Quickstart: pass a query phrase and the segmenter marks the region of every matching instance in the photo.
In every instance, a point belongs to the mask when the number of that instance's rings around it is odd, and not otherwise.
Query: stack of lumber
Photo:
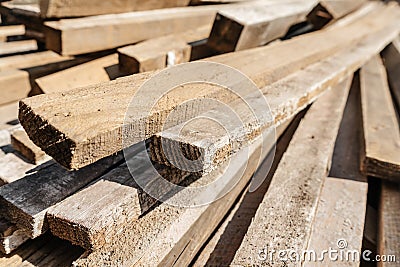
[[[303,251],[314,250],[319,257],[328,248],[361,251],[368,249],[375,255],[395,255],[397,262],[380,262],[382,266],[400,263],[400,130],[400,8],[397,4],[374,1],[254,0],[169,1],[119,0],[108,1],[14,0],[0,3],[0,11],[4,25],[0,26],[0,86],[3,92],[0,103],[0,266],[247,266],[316,265],[321,263],[304,260],[296,262],[266,253],[266,249]],[[215,82],[198,81],[198,73],[210,75]],[[366,262],[359,258],[351,262],[343,261],[339,264],[355,266]],[[328,256],[321,260],[322,265],[333,265]],[[250,79],[244,82],[236,76],[239,72]],[[164,84],[171,85],[174,89],[165,94]],[[195,190],[208,185],[206,190]]]

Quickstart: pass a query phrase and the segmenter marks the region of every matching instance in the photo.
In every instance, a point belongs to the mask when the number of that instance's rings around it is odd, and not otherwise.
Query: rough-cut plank
[[[151,0],[153,1],[145,0],[119,0],[103,1],[89,0],[85,1],[77,0],[72,0],[67,2],[60,0],[42,0],[40,3],[40,12],[42,17],[47,18],[79,17],[97,15],[122,13],[134,11],[148,10],[157,9],[187,6],[191,0],[169,0],[165,1]]]
[[[6,41],[8,36],[24,35],[25,33],[25,26],[21,25],[11,25],[9,26],[0,26],[0,41]]]
[[[316,29],[319,29],[323,27],[327,24],[340,18],[341,18],[357,9],[361,6],[367,1],[363,0],[356,0],[352,1],[342,0],[324,0],[319,2],[319,4],[310,12],[308,16],[308,20],[313,24]]]
[[[53,63],[68,59],[72,59],[70,58],[62,57],[56,53],[52,51],[45,51],[41,52],[27,54],[0,58],[0,71],[3,71],[13,69],[23,69],[41,65]]]
[[[23,100],[20,109],[20,120],[31,139],[49,155],[68,168],[79,168],[122,149],[122,129],[126,112],[132,97],[144,82],[153,77],[154,73],[143,73],[108,83],[69,91],[67,95],[62,93],[38,96]],[[305,67],[334,53],[343,48],[350,49],[367,35],[377,36],[371,45],[373,52],[377,53],[398,35],[399,9],[390,7],[375,10],[372,16],[365,17],[352,24],[330,30],[322,31],[296,38],[270,46],[237,52],[215,57],[208,60],[229,65],[245,73],[261,88],[301,68]],[[233,96],[209,84],[199,85],[192,84],[180,87],[169,94],[167,100],[159,101],[152,113],[143,115],[139,112],[130,118],[129,131],[129,145],[145,140],[161,130],[161,124],[172,109],[187,99],[210,97],[224,101],[230,101]],[[182,112],[182,122],[205,110],[209,110],[210,101],[204,101],[203,105],[196,105],[197,110],[189,109],[186,113]],[[136,101],[146,106],[159,97],[158,88],[154,89]],[[182,78],[187,79],[192,72],[189,68]],[[160,123],[146,123],[153,121]]]
[[[385,69],[379,56],[374,56],[361,70],[360,76],[362,104],[365,145],[365,151],[362,159],[362,169],[369,175],[384,179],[400,182],[400,136],[399,125],[396,116],[396,112],[392,100],[386,74]]]
[[[38,49],[37,42],[34,40],[22,40],[24,41],[4,42],[0,42],[0,56],[6,55],[9,54],[13,54],[26,52],[33,51]]]
[[[80,248],[60,239],[54,237],[49,234],[43,236],[33,240],[30,240],[23,245],[11,254],[9,255],[0,255],[0,266],[16,267],[27,266],[31,267],[36,266],[71,266],[73,261],[82,255],[85,252]]]
[[[0,130],[6,130],[15,127],[15,125],[19,124],[18,121],[18,101],[13,103],[2,105],[0,105]]]
[[[208,41],[208,45],[215,50],[221,52],[229,52],[242,50],[260,46],[285,35],[291,26],[304,20],[309,11],[314,7],[315,3],[308,1],[299,2],[301,1],[272,5],[268,1],[265,5],[255,6],[250,6],[238,7],[221,11],[217,15]]]
[[[250,142],[264,129],[274,122],[278,124],[299,111],[312,102],[325,90],[359,68],[373,56],[380,51],[387,41],[382,45],[376,46],[376,36],[371,36],[348,51],[343,51],[330,58],[318,63],[262,89],[261,92],[265,95],[271,110],[273,120],[265,114],[265,107],[259,104],[258,100],[250,96],[244,98],[244,103],[240,100],[229,104],[236,114],[240,114],[241,121],[231,117],[221,109],[211,111],[201,115],[206,118],[214,118],[218,121],[224,122],[224,129],[209,119],[203,119],[200,124],[197,119],[192,122],[175,126],[155,135],[152,139],[150,149],[153,160],[166,165],[185,166],[187,170],[195,167],[206,173],[210,172],[227,159],[233,151],[240,149]],[[194,158],[199,160],[193,162],[188,162],[186,158]],[[184,155],[180,153],[183,146],[188,152]],[[251,105],[253,113],[249,114],[247,105]],[[163,152],[167,149],[168,154]],[[214,133],[211,137],[209,133]]]
[[[47,214],[50,229],[53,234],[63,239],[71,241],[72,243],[91,250],[101,248],[107,240],[111,238],[110,234],[114,234],[126,224],[139,218],[139,216],[148,211],[157,201],[146,194],[136,183],[133,177],[140,177],[141,181],[151,186],[159,174],[170,182],[175,184],[179,183],[187,177],[190,173],[157,165],[155,170],[148,158],[147,151],[142,151],[127,161],[130,167],[134,165],[135,169],[130,168],[125,164],[113,170],[85,189],[64,200],[49,210]],[[159,188],[158,191],[167,194],[170,189],[166,188]]]
[[[70,172],[55,164],[51,165],[14,182],[0,187],[0,203],[4,209],[3,215],[12,222],[16,224],[19,229],[24,229],[30,237],[34,238],[44,233],[47,229],[47,223],[45,220],[45,215],[48,209],[80,189],[109,170],[109,168],[121,162],[123,158],[122,154],[111,156],[78,171]]]
[[[222,6],[206,6],[204,7],[188,7],[136,12],[121,14],[106,15],[83,18],[63,20],[44,23],[48,28],[46,34],[46,44],[47,48],[65,55],[73,55],[104,50],[130,44],[149,39],[158,37],[169,34],[178,33],[208,25],[212,25],[216,13]],[[83,42],[82,36],[86,36]]]
[[[347,243],[347,249],[359,251],[361,256],[364,225],[366,213],[368,184],[366,176],[360,173],[360,160],[362,125],[362,121],[360,97],[359,79],[357,75],[354,80],[338,134],[333,154],[331,168],[329,175],[326,179],[322,189],[307,249],[316,252],[318,256],[324,249],[329,248],[338,249],[338,241],[344,238]],[[354,259],[354,261],[339,261],[334,265],[343,266],[359,266],[359,259]],[[311,262],[307,260],[305,265],[310,266],[321,266],[321,264],[325,264],[329,265],[330,260],[327,256],[322,262]]]
[[[24,231],[17,228],[15,224],[10,223],[6,220],[2,218],[0,218],[0,253],[7,254],[9,254],[16,249],[21,245],[26,242],[29,238]],[[1,263],[1,258],[0,261]]]
[[[269,258],[264,261],[258,257],[259,251],[265,249],[284,250],[304,251],[307,247],[311,231],[312,221],[314,217],[321,189],[329,170],[333,149],[348,95],[351,79],[347,79],[321,97],[309,110],[300,124],[291,141],[288,148],[283,156],[273,177],[269,189],[260,205],[243,241],[232,262],[233,265],[244,266],[267,264],[273,265]]]
[[[65,91],[71,89],[95,84],[112,80],[122,75],[118,68],[118,54],[113,54],[82,64],[36,79],[31,95],[33,95],[45,93],[45,94]]]
[[[134,223],[126,224],[113,235],[102,248],[95,250],[92,254],[84,256],[74,263],[78,266],[87,266],[85,265],[101,266],[109,262],[117,262],[122,265],[149,266],[173,266],[173,262],[178,266],[187,266],[205,241],[234,203],[248,183],[252,175],[260,164],[258,157],[265,158],[271,147],[266,145],[261,153],[260,149],[260,139],[251,146],[249,153],[239,153],[234,156],[234,164],[225,182],[211,192],[204,192],[200,194],[188,196],[185,188],[174,197],[183,196],[183,199],[189,198],[202,200],[211,194],[216,196],[225,186],[229,186],[229,180],[239,182],[222,198],[210,204],[192,208],[178,207],[162,203]],[[218,172],[203,177],[191,184],[191,187],[205,185],[213,181],[225,171],[223,166]],[[282,134],[284,128],[279,128],[278,135]],[[186,244],[191,244],[190,249]],[[111,255],[105,257],[102,255]]]
[[[395,101],[398,107],[400,108],[400,52],[400,37],[399,37],[393,41],[393,43],[388,46],[382,53],[388,76],[390,85],[392,90],[392,94]]]
[[[187,44],[193,42],[205,39],[209,36],[210,31],[210,27],[206,26],[198,29],[183,33],[156,38],[145,41],[138,44],[118,49],[119,61],[120,68],[126,73],[130,74],[161,69],[170,66],[190,61],[191,57],[191,46]]]
[[[378,238],[378,255],[385,255],[388,260],[388,257],[392,257],[392,259],[386,262],[379,262],[377,266],[400,266],[400,260],[398,254],[400,250],[400,185],[396,184],[386,181],[382,181],[380,202],[379,209]],[[395,261],[393,261],[393,256],[395,257]]]
[[[256,190],[253,186],[248,186],[244,191],[242,195],[223,222],[207,242],[204,247],[200,250],[198,255],[192,263],[194,267],[207,266],[229,266],[252,220],[257,209],[269,187],[271,179],[279,162],[300,122],[304,116],[305,112],[301,112],[290,121],[288,121],[277,128],[278,135],[284,129],[286,129],[283,135],[281,135],[277,142],[273,162],[266,161],[262,164],[254,175],[253,179],[262,181]],[[204,240],[199,240],[200,243],[204,243]]]
[[[31,141],[26,133],[23,129],[19,129],[21,130],[15,130],[11,135],[11,143],[14,149],[24,156],[27,160],[34,164],[39,164],[44,162],[50,160],[50,157],[48,156],[38,147]]]

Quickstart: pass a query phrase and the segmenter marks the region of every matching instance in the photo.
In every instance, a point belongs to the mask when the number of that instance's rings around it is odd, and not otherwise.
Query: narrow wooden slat
[[[112,80],[122,75],[118,68],[118,58],[117,54],[113,54],[87,62],[43,77],[36,79],[34,87],[32,89],[32,95],[40,94],[44,93],[45,94],[59,92],[95,84]]]
[[[33,51],[38,49],[37,42],[34,40],[25,40],[21,41],[9,42],[0,43],[0,56],[3,56],[9,54],[13,54],[26,52]]]
[[[2,105],[0,105],[0,130],[4,130],[9,129],[15,127],[15,125],[19,124],[18,119],[18,102],[13,102],[13,103]]]
[[[314,217],[321,189],[330,168],[330,161],[343,112],[345,107],[350,85],[352,79],[347,79],[321,97],[308,111],[294,135],[272,179],[270,187],[261,203],[241,245],[232,262],[233,265],[244,266],[262,264],[273,264],[268,257],[264,263],[258,256],[260,251],[268,245],[268,249],[304,251],[307,247],[311,232],[312,221]]]
[[[285,35],[291,26],[304,20],[309,11],[314,7],[315,2],[306,1],[293,2],[271,5],[268,1],[265,5],[253,6],[246,6],[229,9],[218,12],[208,41],[208,45],[215,50],[221,52],[229,52],[242,50],[256,47],[264,45],[269,42]]]
[[[29,238],[25,233],[24,231],[19,229],[13,224],[2,218],[0,218],[0,253],[7,254],[9,254],[19,247],[21,245],[26,242]],[[1,258],[0,261],[1,263]]]
[[[47,229],[47,223],[45,220],[45,215],[48,209],[85,186],[92,181],[107,172],[109,168],[121,162],[123,156],[119,154],[105,159],[80,170],[75,172],[70,172],[55,164],[50,165],[12,183],[0,187],[0,202],[3,208],[3,215],[12,222],[16,224],[19,229],[24,229],[31,238],[37,237],[44,233]]]
[[[44,162],[50,160],[50,157],[48,156],[30,140],[26,133],[23,129],[19,129],[21,130],[16,130],[12,132],[11,137],[11,144],[16,151],[17,151],[22,155],[29,161],[34,164],[39,164]]]
[[[60,0],[44,0],[40,2],[40,6],[41,16],[45,18],[81,17],[87,16],[122,13],[134,11],[158,9],[166,8],[187,6],[191,0],[177,0],[159,1],[137,0],[114,0],[105,2],[101,2],[94,0],[83,1],[77,0],[72,0],[67,3]]]
[[[393,41],[393,43],[388,46],[382,53],[388,76],[390,85],[392,90],[392,94],[395,101],[398,107],[400,108],[400,78],[399,80],[400,74],[400,38],[398,38]]]
[[[190,61],[191,55],[191,46],[187,44],[193,42],[205,39],[209,36],[210,30],[210,26],[202,27],[201,28],[183,33],[165,36],[148,40],[135,45],[125,47],[118,49],[119,61],[120,68],[126,73],[132,74],[134,73],[150,71],[161,69],[170,66]]]
[[[245,99],[245,104],[238,100],[230,104],[236,114],[240,114],[241,121],[239,123],[236,118],[229,118],[222,109],[202,114],[202,117],[211,118],[218,118],[217,120],[223,122],[225,128],[221,131],[221,127],[210,120],[195,121],[175,126],[155,135],[152,140],[150,147],[152,159],[157,162],[168,165],[182,166],[193,169],[195,163],[197,169],[205,173],[212,171],[217,166],[229,158],[230,153],[243,147],[259,134],[262,129],[270,126],[272,122],[271,118],[264,116],[265,110],[257,101],[250,97]],[[279,124],[280,121],[292,116],[313,101],[328,88],[349,74],[355,71],[382,49],[382,45],[376,47],[376,37],[370,36],[349,51],[344,51],[313,66],[307,68],[302,72],[296,73],[276,83],[261,90],[268,101],[275,123]],[[187,163],[186,157],[191,158],[200,158],[201,162]],[[248,113],[247,105],[251,106],[255,115],[241,115]],[[180,154],[182,146],[189,152],[185,155]],[[175,162],[171,162],[168,157],[173,158]],[[166,148],[169,154],[163,153]],[[213,133],[211,138],[209,132]]]
[[[345,249],[358,251],[361,255],[364,225],[366,213],[368,184],[366,176],[361,173],[359,160],[362,142],[362,121],[360,97],[359,79],[358,74],[354,80],[341,124],[339,130],[333,154],[330,172],[323,186],[312,228],[311,234],[307,249],[321,255],[322,250],[330,248],[339,250],[338,241],[344,239],[347,244]],[[334,264],[340,266],[359,266],[359,259],[351,259],[347,261],[341,259]],[[321,266],[321,264],[330,264],[330,259],[326,256],[323,261],[311,262],[307,260],[304,264],[308,266]]]
[[[388,84],[385,69],[379,56],[376,56],[367,63],[361,70],[360,78],[361,80],[361,88],[363,119],[363,124],[365,143],[365,151],[362,160],[362,168],[368,175],[399,182],[400,180],[400,155],[399,151],[400,145],[400,134],[399,127]]]
[[[25,26],[21,25],[11,25],[9,26],[0,26],[0,41],[6,41],[8,36],[24,35],[25,33]]]
[[[400,250],[400,186],[387,181],[382,181],[381,195],[379,208],[378,237],[378,254],[386,258],[386,262],[382,261],[378,262],[378,266],[400,266],[399,252]],[[390,261],[388,257],[393,257]]]
[[[122,149],[121,141],[114,138],[121,135],[126,111],[132,97],[144,82],[151,78],[154,73],[136,75],[105,84],[68,91],[68,95],[56,94],[39,96],[21,101],[20,120],[31,139],[49,155],[68,168],[79,168]],[[263,47],[215,57],[209,60],[233,66],[248,75],[260,88],[328,56],[333,54],[342,48],[354,45],[366,36],[375,32],[379,37],[372,44],[376,53],[394,39],[399,30],[397,24],[399,9],[390,7],[377,9],[373,16],[368,16],[349,25],[296,38],[268,47]],[[138,118],[131,118],[132,123],[128,127],[143,130],[137,131],[131,131],[130,145],[146,139],[160,131],[162,123],[167,115],[176,105],[172,103],[165,105],[163,101],[158,104],[157,111],[143,118],[138,113]],[[221,90],[216,90],[207,83],[201,91],[197,86],[187,85],[184,95],[180,90],[173,90],[177,95],[169,95],[169,99],[174,99],[178,103],[188,98],[213,97],[220,100],[229,101],[229,97]],[[203,112],[211,107],[199,105],[199,110],[189,110],[181,115],[183,120],[191,118],[197,112]],[[150,93],[146,94],[146,99],[136,99],[147,106],[152,97],[157,97],[157,87]],[[147,121],[154,121],[159,123],[146,124]],[[58,116],[65,113],[69,116]],[[111,115],[108,110],[114,111]],[[303,53],[298,53],[300,48]]]

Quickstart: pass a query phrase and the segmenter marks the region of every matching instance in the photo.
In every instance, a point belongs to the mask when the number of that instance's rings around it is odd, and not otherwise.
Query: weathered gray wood
[[[361,254],[364,226],[366,214],[368,185],[366,176],[361,173],[359,160],[361,151],[362,120],[359,81],[358,75],[354,80],[335,144],[330,172],[324,183],[321,193],[307,249],[321,255],[322,250],[329,248],[338,249],[338,241],[344,238],[347,243],[346,249],[351,250],[356,250]],[[334,264],[340,266],[359,266],[359,258],[346,261],[339,260]],[[329,265],[332,261],[326,256],[323,261],[313,262],[308,260],[303,263],[307,266],[321,266],[321,264]]]
[[[13,54],[25,52],[33,51],[38,49],[37,42],[34,40],[22,40],[24,41],[4,42],[0,42],[0,56],[3,56],[9,54]]]
[[[382,53],[388,76],[390,85],[392,90],[392,95],[398,107],[400,107],[400,51],[400,39],[399,37],[393,41],[393,43],[388,46]]]
[[[64,166],[75,169],[86,165],[122,149],[121,134],[126,112],[132,97],[144,82],[151,78],[154,73],[146,73],[132,76],[108,83],[69,91],[67,95],[63,93],[43,95],[21,101],[20,120],[31,139],[48,154]],[[376,53],[398,34],[398,9],[390,6],[372,12],[371,16],[365,17],[351,24],[331,30],[317,32],[273,45],[215,57],[208,60],[229,65],[238,69],[251,77],[257,86],[261,88],[279,79],[326,57],[333,54],[342,48],[355,45],[367,35],[375,33],[380,36],[373,42],[376,46]],[[167,96],[177,102],[166,104],[162,100],[154,112],[143,117],[138,114],[136,118],[131,118],[132,123],[129,127],[138,131],[130,130],[129,143],[130,145],[149,138],[161,130],[161,125],[167,115],[176,105],[187,99],[210,97],[221,100],[230,101],[223,90],[216,89],[207,83],[200,91],[198,86],[191,85],[183,86],[184,90],[176,90]],[[198,110],[188,109],[187,113],[182,113],[182,122],[210,108],[208,106],[196,105]],[[137,101],[147,107],[148,103],[158,98],[157,87],[152,92]],[[159,122],[146,124],[150,121]],[[300,48],[303,53],[298,53]]]
[[[193,169],[195,167],[206,173],[210,172],[223,162],[228,159],[231,153],[245,146],[249,143],[264,129],[271,126],[273,122],[279,125],[280,121],[292,116],[312,102],[328,88],[359,68],[373,56],[378,53],[390,39],[377,46],[376,37],[372,35],[353,47],[351,51],[346,50],[307,68],[261,90],[269,103],[273,119],[267,116],[263,106],[259,104],[258,100],[251,96],[239,101],[235,101],[229,104],[236,114],[240,114],[241,121],[228,116],[222,109],[204,113],[201,117],[214,118],[224,123],[224,129],[210,120],[206,119],[185,124],[175,126],[155,135],[152,139],[150,150],[153,160],[160,163],[169,165],[182,166]],[[186,158],[199,158],[196,162],[187,162]],[[185,151],[189,151],[187,156],[180,153],[182,147],[185,147]],[[249,114],[247,105],[251,105],[253,113]],[[166,148],[169,154],[163,153]],[[168,157],[173,158],[173,163]],[[211,137],[209,133],[214,133]]]
[[[4,209],[3,215],[12,222],[16,224],[18,228],[26,231],[30,237],[34,238],[44,233],[47,229],[47,221],[45,221],[45,215],[48,209],[85,186],[92,181],[105,173],[113,166],[121,162],[124,157],[120,154],[111,156],[78,171],[70,172],[55,164],[48,166],[12,183],[0,187],[0,203]]]
[[[155,0],[151,1],[147,0],[122,0],[102,1],[90,0],[86,1],[74,0],[67,2],[59,0],[42,0],[40,3],[40,8],[41,16],[45,18],[81,17],[87,16],[122,13],[134,11],[158,9],[166,8],[187,6],[191,0],[177,0],[159,1]]]
[[[400,266],[400,260],[398,254],[400,250],[400,185],[396,184],[386,181],[382,181],[381,195],[380,200],[379,211],[378,234],[378,255],[385,255],[387,260],[390,255],[392,259],[385,262],[379,262],[378,266]],[[393,261],[393,254],[395,258],[395,261]]]
[[[267,150],[260,151],[260,139],[251,146],[250,153],[239,153],[234,155],[237,163],[230,173],[230,178],[238,182],[234,188],[219,200],[210,204],[192,208],[178,207],[162,203],[134,223],[126,224],[106,242],[104,246],[91,254],[83,256],[74,263],[78,266],[95,265],[102,265],[107,262],[117,260],[122,265],[151,266],[170,266],[174,265],[181,266],[188,265],[204,242],[223,218],[226,213],[233,205],[236,200],[248,183],[252,175],[260,164],[258,156],[264,157],[268,154],[270,147],[263,147]],[[224,171],[224,167],[219,171],[203,177],[190,185],[194,187],[207,184],[221,175]],[[202,199],[205,194],[185,196],[186,191],[184,188],[177,196]],[[223,186],[214,190],[216,195],[224,190]],[[282,134],[284,128],[278,129],[278,135]],[[190,242],[192,248],[185,250]],[[106,258],[102,255],[111,255]],[[243,168],[248,161],[247,167]],[[177,260],[178,255],[182,256]]]
[[[272,5],[271,3],[267,2],[263,5],[236,7],[218,12],[207,44],[216,51],[223,52],[229,52],[242,50],[256,47],[264,45],[269,42],[285,35],[291,26],[304,20],[309,11],[313,8],[316,3],[309,1],[295,1],[286,3]]]
[[[175,184],[182,182],[190,173],[174,169],[161,166],[155,166],[156,169],[151,165],[148,158],[147,151],[142,151],[128,160],[129,166],[133,166],[136,169],[128,168],[126,163],[113,170],[88,187],[61,202],[48,210],[47,215],[50,231],[56,236],[70,241],[75,244],[90,250],[99,249],[111,238],[110,234],[114,234],[126,224],[131,223],[157,203],[157,200],[146,194],[136,183],[133,177],[140,177],[141,181],[151,186],[155,181],[158,175],[160,175],[169,181]],[[170,189],[166,188],[160,188],[156,191],[167,194]]]
[[[258,257],[259,251],[265,249],[266,246],[277,251],[291,249],[298,251],[304,251],[307,247],[311,232],[311,228],[321,190],[329,169],[333,150],[340,123],[348,95],[351,79],[347,79],[329,91],[313,104],[300,124],[279,164],[277,169],[272,179],[270,187],[258,209],[254,218],[231,265],[244,266],[266,264],[273,264],[268,257],[265,261]],[[276,261],[277,257],[272,259]]]
[[[32,89],[32,95],[40,94],[44,93],[45,94],[59,92],[95,84],[112,80],[122,75],[122,74],[118,69],[118,58],[117,54],[113,54],[87,62],[52,74],[36,79],[34,87]]]
[[[26,133],[23,129],[19,129],[21,130],[15,130],[11,135],[11,143],[14,149],[20,153],[22,155],[30,162],[37,165],[38,164],[43,163],[46,161],[50,160],[50,157],[48,156],[38,147],[30,140]]]
[[[156,70],[182,63],[189,62],[191,57],[191,46],[187,44],[189,43],[205,39],[209,36],[210,30],[209,25],[198,29],[183,33],[165,36],[148,40],[135,45],[125,47],[118,49],[119,61],[120,69],[129,74]]]
[[[30,239],[24,231],[19,229],[13,224],[2,218],[0,218],[0,253],[7,254],[9,254],[19,247],[21,245]]]
[[[362,68],[360,73],[364,136],[365,140],[365,151],[362,159],[362,169],[366,174],[380,178],[400,182],[400,155],[399,151],[400,145],[400,136],[399,125],[396,116],[396,112],[392,100],[386,74],[385,69],[379,56],[375,56]]]

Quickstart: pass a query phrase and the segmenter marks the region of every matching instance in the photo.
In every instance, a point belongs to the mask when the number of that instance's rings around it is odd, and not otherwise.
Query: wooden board
[[[136,169],[129,168],[125,163],[113,170],[88,187],[61,202],[48,210],[47,217],[52,234],[89,250],[93,250],[101,248],[112,236],[128,222],[133,222],[155,205],[157,200],[146,194],[135,181],[133,177],[140,177],[141,182],[145,182],[150,186],[155,181],[159,174],[172,183],[177,184],[181,182],[188,177],[190,173],[175,169],[158,166],[153,167],[148,162],[147,152],[138,150],[138,154],[128,160],[129,166],[133,166]],[[159,193],[167,194],[170,189],[166,188],[157,188]]]
[[[0,41],[7,41],[7,37],[12,36],[20,35],[24,35],[25,33],[25,26],[21,25],[10,25],[8,26],[0,26]]]
[[[400,38],[398,38],[393,41],[393,43],[388,46],[382,53],[387,72],[393,98],[399,109],[400,107],[400,52]]]
[[[0,56],[4,56],[4,55],[21,53],[26,52],[34,51],[38,49],[37,42],[34,40],[22,40],[24,41],[4,42],[0,42]]]
[[[265,5],[236,7],[218,12],[207,44],[216,51],[223,52],[229,52],[242,50],[256,47],[264,45],[269,42],[285,35],[291,26],[305,20],[306,16],[316,3],[308,1],[298,2],[292,2],[272,5],[266,1]]]
[[[38,147],[31,141],[26,133],[23,129],[19,129],[21,130],[16,130],[12,132],[11,137],[11,144],[15,150],[19,152],[22,155],[30,162],[37,165],[38,164],[43,163],[48,160],[52,159],[48,156]]]
[[[19,229],[13,224],[2,218],[0,218],[0,253],[6,254],[10,254],[11,252],[15,250],[21,245],[26,242],[29,238],[25,233],[24,231]],[[1,260],[0,258],[0,262],[1,264]]]
[[[64,55],[74,55],[114,48],[165,35],[179,33],[204,26],[212,25],[216,12],[222,7],[219,6],[208,6],[204,7],[188,7],[126,13],[122,14],[96,16],[92,17],[46,22],[47,29],[46,34],[46,45],[48,49],[52,50]],[[86,36],[83,43],[81,36]]]
[[[321,189],[330,168],[330,162],[342,116],[345,107],[350,85],[351,79],[347,79],[329,91],[313,104],[301,122],[280,162],[271,182],[269,189],[260,205],[241,245],[232,261],[232,265],[243,266],[266,264],[274,264],[267,258],[264,262],[258,255],[266,246],[277,251],[291,249],[298,251],[304,251],[307,247],[311,231],[312,222],[314,217]]]
[[[84,63],[46,76],[36,79],[31,95],[53,93],[66,91],[71,89],[95,84],[112,80],[122,75],[118,68],[118,58],[117,54],[113,54]]]
[[[377,266],[398,266],[400,263],[399,255],[398,254],[400,250],[400,206],[399,208],[400,200],[400,189],[399,184],[394,184],[387,181],[382,181],[381,193],[379,209],[378,236],[378,254],[382,256],[386,257],[387,262],[378,262]],[[393,255],[395,256],[395,261],[393,261]],[[388,260],[389,255],[392,259]]]
[[[44,0],[40,2],[40,8],[41,16],[45,18],[81,17],[87,16],[122,13],[134,11],[158,9],[166,8],[187,6],[191,0],[173,0],[163,1],[133,0],[120,0],[104,1],[100,2],[95,0],[83,1],[77,0],[69,1],[68,3],[60,0]]]
[[[42,51],[44,52],[39,52],[13,56],[1,58],[0,63],[0,71],[4,71],[14,69],[22,69],[34,67],[40,65],[48,64],[61,61],[62,60],[72,59],[73,58],[64,57],[64,58],[52,51]]]
[[[80,170],[75,172],[70,172],[56,164],[52,164],[10,184],[0,187],[0,204],[3,209],[3,215],[12,222],[16,224],[19,229],[23,229],[32,238],[38,237],[47,230],[47,223],[45,220],[45,215],[48,209],[85,186],[89,183],[105,173],[113,166],[120,163],[124,156],[120,154],[105,158],[105,159]]]
[[[171,35],[147,40],[148,41],[141,42],[135,45],[125,47],[118,49],[119,63],[120,68],[123,72],[131,74],[136,73],[156,70],[182,63],[189,62],[191,58],[191,46],[187,44],[193,42],[205,39],[209,36],[210,31],[210,27],[206,26],[198,29],[183,33]]]
[[[202,118],[213,118],[223,123],[224,129],[213,121],[208,119],[195,120],[172,127],[154,136],[150,145],[152,160],[162,164],[180,166],[192,169],[195,167],[205,173],[210,172],[223,162],[228,159],[232,152],[243,148],[249,143],[264,129],[270,127],[272,123],[278,124],[292,116],[311,103],[328,88],[359,68],[373,56],[381,50],[384,45],[376,46],[376,37],[369,37],[355,46],[349,51],[343,51],[333,56],[281,80],[276,83],[266,87],[261,90],[268,102],[273,118],[266,115],[265,107],[254,96],[244,97],[244,100],[235,101],[229,104],[231,109],[240,117],[240,121],[235,117],[230,117],[225,108],[213,110],[202,114]],[[187,162],[187,158],[201,158],[201,162]],[[247,105],[251,105],[253,113],[249,113]],[[189,151],[185,154],[179,152],[182,150]],[[164,153],[165,145],[169,154]],[[174,162],[170,162],[172,157]]]
[[[346,250],[357,250],[361,256],[364,226],[366,215],[368,183],[366,176],[361,173],[359,160],[362,143],[362,121],[360,97],[359,79],[358,74],[353,81],[353,84],[336,140],[332,158],[331,168],[322,189],[307,249],[321,255],[322,250],[330,248],[339,250],[338,241],[344,239],[347,244]],[[308,266],[321,266],[321,264],[331,265],[331,261],[327,256],[323,261],[313,262],[308,260],[304,263]],[[358,258],[354,260],[344,261],[339,260],[335,265],[344,266],[359,266]]]
[[[0,265],[3,266],[15,267],[26,266],[32,267],[33,266],[71,266],[73,261],[81,256],[84,252],[81,248],[74,246],[67,242],[54,237],[49,234],[43,236],[33,240],[30,240],[25,244],[9,255],[4,255],[0,254]]]
[[[13,102],[13,103],[2,105],[0,105],[0,130],[6,130],[14,127],[19,124],[18,119],[18,102]]]
[[[100,266],[109,261],[117,260],[122,265],[151,266],[187,266],[205,241],[237,199],[247,185],[252,175],[260,163],[258,157],[260,152],[263,159],[268,154],[270,146],[263,151],[258,150],[260,142],[256,142],[251,149],[249,154],[239,153],[235,155],[237,162],[229,177],[238,181],[237,185],[230,192],[220,199],[210,204],[192,208],[178,207],[162,203],[140,218],[137,222],[123,225],[106,243],[103,247],[88,255],[83,256],[75,262],[76,266],[82,266],[91,265]],[[218,172],[201,178],[190,185],[194,187],[207,184],[224,172],[224,167]],[[200,199],[205,196],[201,195],[191,195],[191,197]],[[177,194],[185,195],[185,188]],[[215,187],[216,193],[224,189]],[[278,135],[282,134],[284,128],[280,128]],[[250,163],[242,170],[245,162]],[[110,255],[110,257],[103,257],[103,255]]]
[[[399,127],[388,84],[385,69],[378,55],[368,62],[361,70],[360,74],[363,118],[363,124],[365,143],[365,151],[362,159],[362,169],[366,174],[380,178],[400,182],[400,155],[399,151],[400,143],[400,134]]]
[[[67,96],[62,93],[38,96],[22,100],[19,118],[31,139],[49,155],[68,168],[76,169],[94,162],[99,159],[122,149],[121,136],[125,115],[131,99],[143,83],[152,77],[155,73],[145,73],[119,79],[113,82],[69,91]],[[346,26],[302,36],[270,46],[237,52],[215,57],[208,60],[233,66],[246,74],[261,88],[279,79],[326,57],[333,54],[342,48],[355,45],[367,35],[380,35],[372,43],[374,53],[378,52],[396,37],[399,31],[397,26],[399,9],[390,7],[377,9],[373,16],[366,17]],[[209,84],[198,86],[190,84],[181,87],[167,96],[175,101],[160,100],[155,108],[154,113],[144,115],[145,119],[139,113],[131,118],[130,129],[139,129],[135,131],[130,130],[129,145],[147,139],[162,129],[161,123],[165,120],[167,114],[179,104],[188,99],[211,97],[228,103],[234,96],[228,95],[224,91]],[[186,112],[182,112],[182,122],[211,108],[206,104],[211,101],[203,101],[204,105],[196,105],[197,109],[190,109]],[[157,88],[150,92],[137,101],[147,107],[154,97],[158,97]],[[192,73],[189,69],[182,77]],[[156,121],[157,123],[145,123],[148,121]],[[115,111],[110,115],[109,110]],[[302,53],[297,53],[301,49]]]

